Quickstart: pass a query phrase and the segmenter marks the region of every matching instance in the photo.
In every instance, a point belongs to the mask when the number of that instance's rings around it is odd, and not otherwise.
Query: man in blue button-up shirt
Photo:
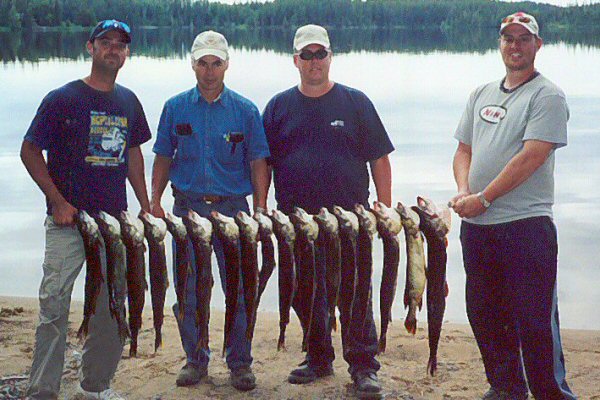
[[[224,36],[217,32],[205,31],[196,37],[191,50],[192,66],[196,76],[197,84],[194,88],[174,96],[165,103],[159,124],[157,138],[153,150],[156,155],[153,166],[152,183],[151,212],[158,217],[165,217],[160,201],[169,179],[172,184],[175,201],[173,213],[178,216],[184,216],[190,208],[206,218],[212,209],[231,217],[241,210],[249,212],[246,196],[253,194],[253,207],[266,208],[268,170],[265,159],[269,152],[259,111],[252,102],[224,86],[224,76],[228,66],[228,45]],[[209,356],[208,350],[197,349],[199,334],[195,322],[196,299],[195,272],[188,274],[184,319],[177,318],[183,347],[187,356],[187,362],[178,375],[176,383],[179,387],[196,384],[206,375]],[[252,390],[255,386],[255,378],[251,370],[251,344],[245,337],[246,325],[244,301],[240,291],[231,343],[227,350],[226,360],[231,372],[231,382],[238,390]],[[218,263],[222,287],[225,292],[225,261],[221,243],[213,235],[213,247]],[[191,242],[188,251],[191,266],[195,267]],[[178,305],[174,304],[173,309],[178,318]]]

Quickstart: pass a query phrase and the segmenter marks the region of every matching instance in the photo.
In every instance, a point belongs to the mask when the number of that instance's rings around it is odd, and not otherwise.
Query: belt
[[[230,199],[232,198],[228,196],[212,195],[204,195],[200,196],[200,200],[201,200],[208,204],[217,203]]]

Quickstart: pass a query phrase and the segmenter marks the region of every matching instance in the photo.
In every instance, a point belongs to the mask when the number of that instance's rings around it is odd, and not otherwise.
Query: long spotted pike
[[[357,240],[359,232],[359,225],[358,218],[354,213],[345,210],[339,206],[334,206],[333,213],[337,217],[339,225],[339,232],[341,244],[341,281],[338,300],[338,306],[340,313],[340,320],[342,327],[342,341],[347,340],[348,327],[351,320],[356,286],[357,264]]]
[[[416,334],[417,320],[416,311],[421,309],[424,289],[426,284],[424,245],[423,239],[419,228],[420,218],[414,211],[409,208],[405,207],[399,202],[396,210],[400,215],[405,234],[406,241],[407,257],[406,280],[404,296],[404,304],[408,311],[405,321],[405,327],[409,333]]]
[[[448,209],[440,209],[430,200],[418,196],[417,201],[418,207],[411,207],[420,215],[420,229],[423,233],[427,242],[427,290],[426,295],[428,319],[428,333],[430,354],[427,366],[428,373],[433,376],[437,369],[437,354],[448,292],[448,287],[446,279],[447,253],[447,239],[446,235],[450,229],[450,213]]]
[[[327,305],[329,314],[329,329],[337,330],[335,310],[338,302],[338,298],[341,276],[341,256],[339,230],[339,224],[336,217],[323,206],[314,218],[319,227],[319,238],[317,239],[321,246],[325,248]]]
[[[192,210],[189,210],[183,221],[187,229],[188,236],[192,242],[195,259],[196,280],[195,282],[196,304],[196,325],[199,331],[199,337],[197,349],[208,349],[209,336],[210,307],[213,284],[211,257],[212,251],[212,237],[213,227],[211,222],[206,218],[202,217]]]
[[[259,223],[243,211],[239,211],[234,218],[239,227],[240,233],[241,265],[243,288],[247,327],[246,332],[246,338],[251,341],[253,337],[254,329],[256,318],[256,304],[258,297],[259,273],[257,254]]]
[[[175,271],[176,275],[175,282],[175,289],[178,308],[177,317],[180,322],[183,320],[185,314],[186,292],[188,273],[190,266],[190,259],[188,255],[188,238],[186,225],[182,219],[168,212],[164,218],[167,228],[170,233],[175,244]]]
[[[378,352],[383,353],[386,349],[386,343],[387,331],[389,323],[392,319],[392,307],[396,292],[400,255],[400,244],[398,236],[402,228],[401,220],[398,213],[384,204],[379,202],[374,203],[373,212],[377,219],[377,228],[383,242],[383,247],[384,251],[382,276],[380,290],[380,304],[381,326],[380,337],[378,345]]]
[[[131,335],[130,352],[131,358],[137,355],[138,336],[142,323],[142,315],[145,302],[145,292],[147,289],[147,284],[145,274],[145,262],[144,227],[142,221],[136,217],[133,217],[128,211],[121,211],[119,218],[121,229],[122,238],[126,248],[127,272],[127,287],[129,319],[129,327]]]
[[[285,336],[286,328],[290,320],[290,311],[295,295],[297,287],[294,254],[296,235],[293,225],[288,216],[277,210],[273,210],[271,217],[273,224],[273,231],[278,242],[278,263],[279,267],[278,276],[280,325],[280,330],[277,347],[278,351],[285,348]]]
[[[127,295],[127,290],[126,249],[121,237],[121,230],[120,225],[117,219],[104,211],[100,211],[96,219],[98,225],[105,244],[106,254],[107,285],[110,311],[117,324],[119,336],[123,344],[131,336],[126,321],[126,314],[125,303]]]
[[[356,337],[361,340],[364,334],[364,327],[369,307],[372,287],[373,258],[372,260],[373,237],[377,231],[377,223],[375,215],[369,211],[361,204],[356,204],[354,210],[359,222],[359,234],[357,240],[357,275],[354,301],[351,324],[352,328],[356,333]]]
[[[256,302],[256,308],[258,308],[260,299],[275,268],[275,253],[272,235],[273,235],[273,223],[264,210],[257,210],[252,217],[259,223],[259,238],[261,245],[262,264],[259,275],[258,296]]]
[[[103,249],[100,232],[97,224],[89,214],[82,209],[77,213],[76,224],[83,239],[86,258],[86,275],[85,288],[84,311],[83,320],[77,334],[78,338],[82,339],[87,336],[90,318],[95,314],[97,299],[104,280],[102,273],[101,257],[100,253]]]
[[[224,339],[222,355],[225,356],[226,348],[229,347],[230,336],[233,329],[238,301],[240,278],[240,261],[239,240],[240,236],[239,229],[233,218],[225,216],[216,211],[212,211],[209,217],[217,237],[222,242],[225,259],[226,283],[226,291],[225,295],[226,305],[226,309],[224,333]]]
[[[165,238],[167,230],[166,224],[164,220],[157,218],[146,212],[142,212],[140,217],[144,225],[144,233],[148,243],[149,251],[150,287],[153,313],[153,323],[155,330],[155,352],[162,344],[162,333],[161,331],[164,318],[164,305],[168,284],[167,266],[165,248]]]

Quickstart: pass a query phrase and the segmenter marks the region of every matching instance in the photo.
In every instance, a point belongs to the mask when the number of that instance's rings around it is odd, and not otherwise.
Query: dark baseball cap
[[[90,36],[89,41],[92,42],[97,38],[101,37],[106,33],[113,30],[118,31],[124,34],[126,44],[131,42],[130,32],[131,34],[131,29],[127,23],[112,19],[109,20],[104,20],[99,22],[92,31]]]

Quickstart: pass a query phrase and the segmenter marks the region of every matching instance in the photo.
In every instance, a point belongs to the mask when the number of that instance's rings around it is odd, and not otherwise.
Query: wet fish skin
[[[286,328],[290,320],[290,311],[295,295],[297,289],[296,272],[294,254],[296,235],[293,225],[288,216],[282,212],[274,209],[271,214],[271,219],[273,223],[273,231],[278,243],[278,262],[279,266],[278,279],[279,300],[280,326],[280,330],[277,347],[277,351],[285,350],[285,336]]]
[[[175,288],[178,306],[178,318],[180,322],[183,320],[185,307],[185,296],[187,283],[188,271],[190,267],[189,262],[189,258],[187,254],[188,244],[187,228],[182,218],[176,216],[170,213],[166,213],[164,220],[169,231],[175,243],[175,261],[176,265],[175,269],[177,276],[175,280],[176,284]]]
[[[243,211],[239,211],[234,218],[239,227],[240,233],[241,264],[243,288],[247,327],[246,332],[246,338],[251,341],[253,337],[254,329],[256,318],[256,304],[258,296],[259,273],[257,253],[259,230],[259,223]]]
[[[144,243],[144,227],[142,221],[136,217],[132,216],[128,211],[120,211],[119,220],[123,242],[126,248],[127,274],[127,286],[129,321],[129,327],[131,335],[130,352],[130,357],[137,357],[138,334],[141,328],[142,322],[142,315],[145,302],[145,292],[147,289],[147,284],[145,274],[145,253],[146,249]]]
[[[164,319],[164,306],[167,288],[169,284],[168,280],[165,243],[165,239],[167,228],[165,221],[155,217],[147,212],[141,212],[140,217],[144,225],[144,234],[148,242],[149,252],[150,288],[153,313],[153,323],[155,330],[155,352],[162,344],[162,334],[161,330]]]
[[[406,243],[407,257],[406,280],[404,296],[404,304],[408,311],[405,321],[405,327],[409,333],[416,334],[417,320],[416,311],[421,309],[424,289],[426,284],[424,245],[423,238],[419,229],[420,218],[414,211],[399,202],[396,209],[400,216],[405,233]]]
[[[187,216],[183,217],[183,222],[186,228],[188,236],[191,240],[195,258],[196,279],[195,283],[196,305],[196,325],[199,331],[199,337],[197,349],[208,349],[209,339],[210,304],[214,282],[212,271],[211,257],[212,253],[212,240],[213,224],[206,218],[202,217],[193,210],[189,210]],[[180,306],[180,313],[184,312]]]
[[[318,242],[326,248],[326,286],[329,316],[329,324],[330,330],[337,330],[335,309],[337,305],[341,278],[341,244],[339,234],[339,224],[337,218],[324,206],[314,218],[319,227],[319,235]]]
[[[123,344],[131,336],[126,321],[126,314],[125,303],[127,295],[127,274],[126,253],[125,246],[121,237],[121,230],[120,225],[117,219],[104,211],[100,211],[96,219],[98,225],[105,244],[106,252],[107,276],[107,282],[109,302],[109,308],[113,317],[117,323],[119,336]]]
[[[223,349],[222,354],[224,358],[226,349],[229,345],[229,338],[234,325],[235,315],[237,308],[240,279],[240,257],[239,246],[240,232],[234,218],[228,217],[216,211],[212,211],[209,218],[213,225],[214,232],[223,245],[225,260],[226,282],[226,308]]]
[[[379,202],[374,202],[373,212],[377,219],[377,229],[382,239],[384,251],[382,275],[380,290],[380,306],[381,324],[380,337],[378,345],[378,352],[382,353],[386,351],[387,331],[389,323],[392,319],[391,311],[396,292],[400,255],[400,242],[398,236],[402,228],[400,216],[396,211]]]
[[[259,223],[259,238],[261,245],[262,264],[259,275],[258,298],[257,296],[256,307],[257,309],[262,295],[273,272],[276,265],[275,260],[275,253],[272,235],[273,235],[273,223],[266,212],[266,210],[259,209],[254,213],[253,218]]]
[[[102,273],[102,268],[100,252],[102,248],[101,236],[98,225],[92,217],[84,210],[79,210],[75,222],[83,240],[86,258],[86,277],[85,286],[84,315],[82,323],[78,331],[77,336],[80,340],[87,336],[90,319],[95,312],[97,299],[104,280]]]

